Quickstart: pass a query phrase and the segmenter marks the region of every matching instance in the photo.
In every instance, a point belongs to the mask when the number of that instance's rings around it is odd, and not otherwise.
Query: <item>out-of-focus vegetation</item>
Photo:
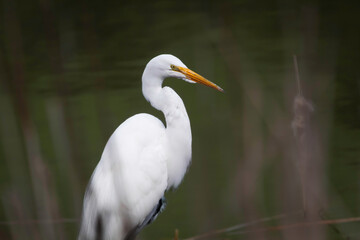
[[[227,93],[222,94],[207,88],[172,79],[164,82],[176,90],[183,99],[192,123],[193,139],[193,163],[180,188],[167,194],[168,204],[166,211],[149,227],[140,234],[139,239],[171,239],[177,227],[181,239],[242,223],[246,223],[280,214],[284,216],[252,226],[250,233],[226,235],[227,239],[355,239],[360,238],[360,223],[331,224],[257,231],[273,225],[281,226],[301,222],[312,222],[360,216],[359,174],[360,158],[360,77],[358,68],[360,61],[360,7],[357,1],[218,1],[50,1],[2,0],[0,11],[0,239],[76,239],[85,187],[100,157],[105,143],[116,127],[128,117],[139,112],[147,112],[164,118],[143,99],[141,92],[141,75],[147,61],[161,53],[170,53],[180,58],[187,66],[223,87]],[[300,89],[297,83],[292,54],[297,54],[300,80]],[[205,239],[217,239],[217,236],[209,236]]]

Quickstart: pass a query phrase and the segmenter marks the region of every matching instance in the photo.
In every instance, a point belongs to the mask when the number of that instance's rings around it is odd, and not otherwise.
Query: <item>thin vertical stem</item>
[[[293,57],[295,72],[298,88],[298,95],[301,96],[302,96],[301,82],[300,81],[299,71],[297,59],[297,57],[294,53]]]

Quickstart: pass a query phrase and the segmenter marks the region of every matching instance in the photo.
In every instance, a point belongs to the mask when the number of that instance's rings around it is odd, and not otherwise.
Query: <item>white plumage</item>
[[[164,207],[164,192],[170,188],[178,186],[183,178],[191,159],[191,130],[189,118],[182,100],[175,91],[168,87],[162,87],[163,80],[167,77],[174,77],[193,83],[198,82],[222,91],[221,88],[188,69],[179,59],[171,55],[163,54],[154,58],[147,64],[142,77],[142,89],[144,97],[150,102],[153,107],[163,112],[166,120],[166,126],[158,119],[151,115],[143,113],[132,116],[120,125],[111,136],[106,145],[100,160],[90,180],[84,199],[84,205],[79,240],[97,240],[134,239],[137,233],[145,226],[154,220]]]

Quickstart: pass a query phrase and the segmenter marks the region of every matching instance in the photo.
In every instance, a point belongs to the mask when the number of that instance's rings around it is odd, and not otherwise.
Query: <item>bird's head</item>
[[[146,70],[152,75],[154,75],[163,79],[170,77],[178,78],[190,83],[200,83],[207,86],[211,87],[219,91],[223,92],[223,89],[205,78],[191,70],[187,68],[185,64],[181,60],[174,56],[169,54],[162,54],[151,59],[147,65]]]

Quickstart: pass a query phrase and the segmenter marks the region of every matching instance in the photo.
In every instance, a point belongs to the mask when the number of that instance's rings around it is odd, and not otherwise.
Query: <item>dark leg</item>
[[[166,204],[166,200],[164,196],[159,200],[158,204],[153,208],[153,209],[147,216],[141,224],[128,233],[126,237],[125,236],[125,240],[130,240],[135,239],[136,235],[146,226],[151,223],[157,218],[158,214],[165,210]]]

